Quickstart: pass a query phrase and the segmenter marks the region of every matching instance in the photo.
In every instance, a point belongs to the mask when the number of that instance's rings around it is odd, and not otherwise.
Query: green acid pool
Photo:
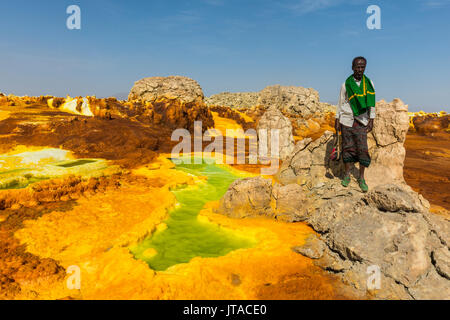
[[[78,159],[76,160],[66,160],[41,164],[29,164],[29,168],[25,162],[24,167],[9,170],[5,170],[0,167],[0,190],[13,189],[23,189],[36,182],[55,178],[59,178],[70,175],[76,175],[84,177],[94,177],[101,176],[103,171],[109,167],[103,159]]]
[[[193,257],[218,257],[240,248],[248,248],[255,244],[254,240],[237,236],[232,231],[209,222],[204,222],[197,220],[198,213],[207,202],[218,200],[225,194],[230,184],[237,179],[243,177],[220,165],[208,164],[203,161],[201,164],[177,164],[174,170],[180,170],[198,176],[207,176],[207,182],[196,185],[180,187],[172,191],[179,203],[175,209],[171,210],[169,218],[165,221],[167,228],[161,231],[157,231],[142,242],[130,248],[130,250],[136,258],[143,260],[154,270],[162,271],[173,265],[189,262]],[[149,258],[143,253],[150,248],[156,249],[156,255]]]

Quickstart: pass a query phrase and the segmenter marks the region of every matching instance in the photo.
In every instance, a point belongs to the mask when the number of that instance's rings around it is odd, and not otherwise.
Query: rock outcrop
[[[259,177],[235,181],[221,201],[217,211],[234,218],[242,218],[264,216],[287,222],[306,221],[321,237],[312,236],[302,245],[293,247],[292,250],[313,259],[315,264],[341,278],[344,283],[350,286],[364,298],[368,294],[370,298],[382,299],[450,299],[449,257],[450,231],[450,221],[429,212],[423,198],[406,185],[387,184],[377,186],[364,195],[355,184],[347,188],[342,187],[338,179],[333,179],[318,187],[309,190],[297,184],[281,185],[277,184],[273,185],[270,180]],[[371,271],[380,276],[371,283]]]
[[[292,126],[290,121],[276,108],[272,107],[267,110],[261,118],[258,123],[257,129],[260,148],[268,146],[264,153],[269,157],[273,154],[278,155],[281,160],[285,160],[290,155],[294,148],[294,141],[292,133]],[[274,142],[278,143],[278,150],[271,150],[277,147],[277,146],[271,144]]]
[[[408,105],[406,105],[399,99],[394,99],[391,103],[387,103],[383,100],[376,103],[376,116],[373,130],[368,136],[369,152],[373,161],[367,171],[366,181],[374,186],[387,181],[394,181],[400,183],[404,183],[403,172],[403,165],[405,157],[405,149],[403,145],[408,131],[409,126]]]
[[[270,85],[258,92],[250,92],[234,93],[226,92],[214,95],[205,99],[206,103],[210,106],[224,106],[241,109],[251,109],[252,107],[261,106],[264,110],[274,106],[286,115],[300,116],[307,119],[315,116],[319,116],[328,112],[336,112],[335,107],[327,103],[320,102],[319,95],[317,91],[311,88],[306,88],[299,86],[292,86]]]
[[[325,131],[334,129],[334,115],[336,111],[336,107],[327,103],[319,102],[319,94],[315,89],[292,86],[271,85],[258,92],[232,93],[227,92],[214,95],[206,99],[206,102],[209,107],[216,108],[220,106],[223,108],[235,108],[258,123],[265,112],[271,108],[276,108],[286,117],[290,120],[293,130],[294,138],[300,138],[311,137],[315,139],[321,136]]]
[[[204,97],[203,92],[198,82],[187,77],[179,76],[171,76],[167,77],[150,77],[142,79],[136,82],[131,90],[128,98],[130,101],[137,100],[141,100],[149,102],[154,102],[161,98],[165,98],[171,100],[175,100],[177,99],[185,103],[199,102],[203,102]]]
[[[228,190],[220,202],[220,212],[233,218],[243,218],[253,216],[273,216],[271,205],[272,184],[270,179],[266,179],[259,177],[254,178],[246,178],[241,180],[237,180],[231,184]]]
[[[273,85],[265,88],[259,92],[258,104],[268,108],[273,106],[281,110],[285,114],[299,116],[306,119],[310,118],[314,116],[319,116],[327,112],[336,111],[329,104],[321,103],[320,101],[318,92],[311,88],[307,88],[292,86]]]
[[[302,221],[304,218],[302,209],[306,200],[303,194],[302,188],[296,184],[292,184],[284,186],[278,184],[272,185],[272,180],[259,177],[254,178],[246,178],[241,180],[237,180],[231,184],[228,190],[220,202],[220,205],[217,211],[232,218],[239,218],[256,217],[260,216],[269,217],[279,220],[289,222]]]
[[[272,193],[271,195],[273,200],[276,219],[287,222],[293,222],[305,220],[303,208],[307,202],[306,196],[302,188],[298,184],[294,184],[282,185],[275,183],[272,188]]]
[[[170,129],[185,128],[192,132],[194,127],[194,121],[202,121],[202,132],[215,125],[212,115],[203,100],[204,96],[201,88],[197,81],[186,77],[178,76],[170,76],[168,77],[151,77],[142,79],[136,82],[131,90],[128,98],[129,102],[125,104],[128,110],[136,114],[137,118],[141,121],[167,125]]]
[[[368,291],[373,297],[384,299],[450,299],[450,282],[448,276],[448,266],[450,230],[450,221],[430,213],[422,203],[420,196],[409,188],[391,184],[378,186],[364,195],[355,190],[346,190],[336,181],[326,185],[327,192],[316,192],[317,202],[308,208],[306,220],[321,236],[325,249],[319,258],[315,255],[317,265],[340,276],[344,282],[361,291],[361,293]],[[369,270],[379,270],[380,280],[379,287],[370,287]],[[309,257],[308,247],[295,250]],[[330,198],[329,192],[333,192],[337,195]]]
[[[333,145],[333,133],[328,131],[322,137],[314,141],[310,138],[303,139],[296,144],[293,151],[282,164],[275,177],[283,184],[296,183],[310,188],[319,187],[326,181],[333,177],[341,176],[343,169],[343,164],[340,162],[328,161],[327,156]]]
[[[368,136],[368,144],[372,162],[366,172],[366,180],[369,186],[374,187],[387,181],[404,184],[403,173],[403,164],[405,156],[405,149],[403,145],[409,126],[409,120],[406,107],[400,99],[395,99],[392,103],[387,103],[383,100],[377,103],[376,108],[377,116],[374,121],[374,128]],[[297,143],[291,155],[287,157],[277,174],[277,178],[283,183],[293,183],[308,184],[309,187],[317,186],[333,177],[340,177],[344,171],[342,162],[329,161],[329,154],[333,146],[334,136],[332,132],[326,131],[323,136],[313,142],[309,139],[305,139]],[[358,175],[357,170],[353,169],[352,173],[357,179]]]
[[[246,92],[238,93],[224,92],[217,94],[213,95],[205,99],[206,104],[209,106],[223,106],[232,108],[245,109],[250,108],[258,104],[258,92]]]
[[[323,269],[335,274],[364,297],[380,299],[450,299],[449,259],[450,255],[450,220],[430,213],[428,201],[409,187],[403,180],[404,142],[409,124],[406,106],[398,98],[390,103],[380,101],[377,105],[377,116],[373,130],[369,137],[369,148],[373,161],[366,173],[370,191],[364,195],[355,182],[346,188],[342,186],[339,179],[343,172],[343,162],[328,161],[328,155],[333,145],[333,132],[327,132],[317,140],[304,139],[296,144],[293,151],[282,165],[275,178],[283,184],[265,182],[264,192],[258,192],[265,209],[255,206],[238,217],[265,216],[286,221],[305,221],[321,236],[308,239],[305,244],[291,248],[296,252],[311,258]],[[233,204],[252,204],[250,197],[240,196],[238,191],[230,189],[226,195],[228,202],[228,213],[224,211],[225,204],[223,200],[217,211],[233,217]],[[235,181],[235,185],[243,185],[242,181]],[[245,194],[251,194],[253,190],[246,190]]]
[[[326,245],[324,243],[320,238],[313,234],[307,237],[304,245],[300,246],[296,246],[292,248],[292,250],[303,255],[312,259],[317,259],[322,258],[324,254],[326,249]]]

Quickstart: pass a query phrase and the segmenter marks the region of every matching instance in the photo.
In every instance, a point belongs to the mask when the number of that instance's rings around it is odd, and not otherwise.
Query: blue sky
[[[99,97],[128,92],[136,80],[150,76],[182,75],[198,80],[206,96],[221,92],[259,91],[267,85],[276,84],[312,87],[319,91],[322,101],[335,103],[342,83],[351,72],[351,59],[361,54],[368,59],[367,75],[374,81],[378,99],[390,100],[399,96],[414,112],[422,109],[426,111],[450,110],[450,0],[387,0],[383,1],[347,0],[203,0],[191,1],[149,0],[145,1],[93,0],[19,0],[11,1],[1,0],[0,21],[0,92],[33,95],[49,94],[58,96],[93,95]],[[66,26],[66,8],[73,3],[81,7],[82,30],[68,30]],[[381,8],[382,30],[367,30],[367,7],[374,4]]]

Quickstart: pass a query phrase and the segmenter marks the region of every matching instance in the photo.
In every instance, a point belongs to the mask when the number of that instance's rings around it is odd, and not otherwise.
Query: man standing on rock
[[[351,163],[359,162],[360,173],[358,181],[360,187],[363,192],[368,192],[368,187],[364,178],[364,170],[369,166],[371,161],[368,150],[367,137],[367,133],[373,129],[373,123],[375,116],[375,91],[373,82],[364,75],[367,61],[364,57],[356,57],[352,63],[353,74],[342,85],[336,114],[335,127],[337,134],[341,129],[342,137],[342,156],[345,166],[345,175],[342,181],[342,186],[347,187],[351,181],[350,176]]]

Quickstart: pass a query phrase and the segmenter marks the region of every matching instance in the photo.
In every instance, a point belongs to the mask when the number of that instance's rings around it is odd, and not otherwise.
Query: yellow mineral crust
[[[215,137],[219,135],[224,137],[228,136],[240,139],[244,139],[251,136],[245,136],[242,126],[238,124],[235,120],[222,117],[219,116],[217,112],[211,112],[214,120],[215,125],[213,129],[210,129],[209,134],[210,137]],[[225,144],[225,139],[224,142]]]
[[[67,97],[59,108],[62,111],[78,115],[90,116],[94,116],[90,108],[89,99],[89,97],[83,98],[72,98],[68,95]],[[56,108],[53,104],[54,100],[53,98],[47,100],[47,105],[51,108]]]
[[[335,297],[335,290],[330,280],[318,274],[311,260],[293,252],[290,248],[295,245],[301,245],[312,230],[303,224],[289,224],[262,218],[252,219],[231,219],[211,212],[211,208],[218,205],[214,202],[203,211],[200,217],[202,221],[206,219],[231,229],[238,234],[255,238],[258,242],[254,248],[234,250],[225,256],[214,258],[194,258],[189,263],[179,264],[161,272],[152,272],[145,263],[133,259],[124,248],[116,248],[104,254],[97,260],[89,265],[92,271],[89,275],[93,277],[87,281],[97,284],[81,290],[82,297],[86,299],[268,299],[287,298],[310,299]],[[285,293],[290,289],[294,290],[292,297]],[[267,288],[274,288],[270,292]]]
[[[290,224],[263,218],[251,219],[232,219],[212,212],[219,202],[209,202],[198,218],[206,223],[214,223],[231,230],[239,235],[255,239],[257,243],[252,248],[235,250],[224,256],[215,258],[194,258],[188,263],[175,265],[164,271],[155,272],[143,261],[134,258],[127,247],[138,242],[154,231],[165,227],[163,222],[168,216],[167,210],[177,201],[169,189],[180,184],[194,184],[202,180],[182,172],[172,170],[173,164],[160,156],[158,163],[134,170],[133,174],[147,177],[147,181],[155,183],[157,187],[147,185],[143,182],[131,185],[127,184],[116,190],[109,190],[105,193],[79,199],[71,211],[49,213],[36,220],[25,221],[24,228],[16,231],[15,236],[26,246],[28,251],[42,258],[49,257],[56,260],[66,269],[75,265],[81,269],[81,288],[69,290],[66,285],[66,279],[57,283],[44,281],[31,287],[22,286],[22,294],[16,298],[36,298],[30,292],[39,292],[38,299],[61,299],[65,298],[86,299],[319,299],[336,298],[333,282],[318,271],[311,260],[291,250],[292,246],[302,245],[306,237],[314,231],[302,223]],[[150,256],[156,252],[148,251]]]
[[[4,120],[5,119],[9,118],[10,112],[8,111],[0,110],[0,121]]]
[[[157,161],[146,166],[136,169],[132,170],[133,175],[137,175],[144,176],[153,180],[158,180],[159,184],[163,185],[167,188],[172,188],[184,184],[189,184],[193,185],[200,182],[205,180],[207,177],[198,177],[185,173],[175,170],[171,170],[175,168],[175,164],[165,157],[170,157],[170,153],[166,155],[160,155],[157,159]]]
[[[254,122],[254,119],[253,119],[244,113],[237,110],[233,110],[236,112],[247,122]]]

